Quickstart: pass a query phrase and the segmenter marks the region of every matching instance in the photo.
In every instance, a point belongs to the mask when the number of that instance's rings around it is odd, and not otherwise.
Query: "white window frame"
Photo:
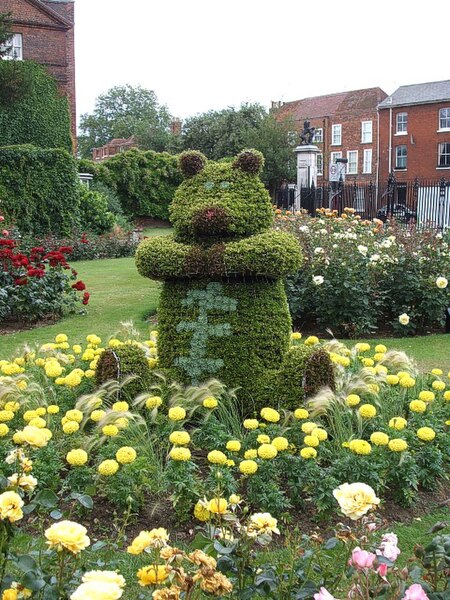
[[[317,156],[317,175],[323,175],[323,155],[322,153],[318,153]]]
[[[370,149],[364,149],[363,164],[363,173],[366,174],[371,174],[372,172],[372,159],[373,155],[371,147]]]
[[[2,51],[8,49],[8,52],[4,55],[2,57],[3,60],[16,60],[23,61],[23,37],[21,33],[15,33],[6,41],[5,45],[0,46]]]
[[[439,127],[438,131],[446,131],[450,130],[450,107],[444,107],[440,109],[439,110]],[[445,117],[440,115],[445,114]]]
[[[354,175],[358,173],[358,153],[357,149],[352,151],[347,151],[347,159],[348,161],[346,166],[347,168],[346,173],[350,175]],[[353,157],[354,155],[354,160],[351,160],[351,156]]]
[[[442,169],[446,169],[450,168],[450,141],[446,142],[443,142],[438,144],[438,168]],[[442,157],[447,157],[447,162],[448,164],[441,165],[441,158],[444,158]],[[444,153],[444,149],[448,151]],[[447,148],[444,147],[446,146]]]
[[[342,158],[342,152],[340,151],[336,151],[338,152],[331,152],[330,155],[330,164],[336,164],[336,159],[338,158]]]
[[[400,170],[406,170],[407,168],[407,146],[405,145],[397,145],[395,149],[395,159],[396,157],[395,164],[395,169]],[[399,150],[401,149],[405,149],[405,153],[403,156],[403,154],[399,156]],[[403,165],[399,165],[399,159],[403,161],[404,158],[404,167]]]
[[[315,130],[313,142],[316,143],[322,143],[323,141],[323,128],[316,128]]]
[[[406,112],[400,112],[396,114],[396,135],[407,135],[408,131],[407,132],[408,126],[408,113]]]
[[[340,124],[335,124],[333,125],[332,126],[332,132],[331,145],[342,145],[342,125]]]
[[[370,121],[362,121],[361,124],[361,143],[372,143],[373,139],[373,133],[372,120],[368,120]]]

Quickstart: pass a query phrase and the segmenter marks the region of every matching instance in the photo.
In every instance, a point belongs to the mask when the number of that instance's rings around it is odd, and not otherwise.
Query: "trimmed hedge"
[[[22,234],[45,235],[51,233],[58,235],[68,235],[76,224],[79,216],[80,199],[79,195],[76,162],[72,155],[62,149],[43,149],[28,145],[0,148],[0,194],[2,214],[19,229]]]
[[[31,144],[43,148],[63,148],[72,152],[71,129],[69,108],[67,99],[59,94],[56,80],[39,64],[29,61],[0,61],[0,146],[5,146],[21,144]]]
[[[98,362],[96,373],[96,384],[99,386],[110,380],[118,380],[122,385],[120,396],[132,400],[142,392],[147,390],[152,382],[151,372],[149,368],[147,359],[144,351],[136,345],[130,344],[126,344],[113,349],[109,348],[102,353]],[[128,377],[134,377],[129,382],[123,383]]]

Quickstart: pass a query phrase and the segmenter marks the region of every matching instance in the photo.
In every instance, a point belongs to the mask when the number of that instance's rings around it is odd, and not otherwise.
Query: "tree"
[[[159,105],[156,94],[152,91],[138,86],[125,85],[114,87],[98,97],[92,114],[83,114],[80,119],[80,129],[82,133],[78,140],[79,155],[85,159],[91,156],[92,148],[104,145],[114,138],[128,138],[134,135],[141,149],[149,149],[157,151],[165,150],[170,136],[169,129],[171,117],[167,107]]]
[[[10,27],[10,13],[0,13],[0,58],[6,54],[7,54],[9,50],[9,46],[7,44],[8,40],[10,40],[12,33]]]

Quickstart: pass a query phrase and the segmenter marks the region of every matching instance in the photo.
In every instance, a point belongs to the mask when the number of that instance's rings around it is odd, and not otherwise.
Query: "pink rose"
[[[337,600],[323,587],[321,587],[319,593],[314,594],[314,600]]]
[[[372,553],[362,550],[357,546],[352,552],[352,556],[349,562],[350,565],[356,567],[357,569],[372,568],[374,562],[376,558],[376,554]]]
[[[383,563],[382,565],[381,563],[377,569],[378,574],[384,579],[386,576],[388,569],[388,568],[387,564]]]
[[[9,236],[9,232],[8,230],[4,230],[3,229],[2,234],[4,237],[8,237]]]
[[[429,600],[429,599],[425,592],[420,584],[412,584],[405,592],[405,596],[401,600]]]
[[[377,555],[381,555],[383,556],[392,562],[396,562],[395,561],[401,552],[397,546],[398,538],[393,532],[383,535],[380,545],[379,549],[376,550]]]

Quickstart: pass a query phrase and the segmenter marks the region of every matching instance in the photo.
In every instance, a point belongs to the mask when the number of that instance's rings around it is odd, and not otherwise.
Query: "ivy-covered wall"
[[[78,222],[80,198],[78,188],[77,164],[73,156],[63,149],[42,149],[29,145],[0,147],[0,205],[2,214],[19,229],[22,234],[44,235],[50,233],[57,235],[67,235]]]
[[[59,94],[56,81],[42,66],[30,61],[0,61],[0,146],[5,146],[23,144],[31,144],[43,148],[63,148],[71,152],[72,148],[70,117],[67,99]]]

